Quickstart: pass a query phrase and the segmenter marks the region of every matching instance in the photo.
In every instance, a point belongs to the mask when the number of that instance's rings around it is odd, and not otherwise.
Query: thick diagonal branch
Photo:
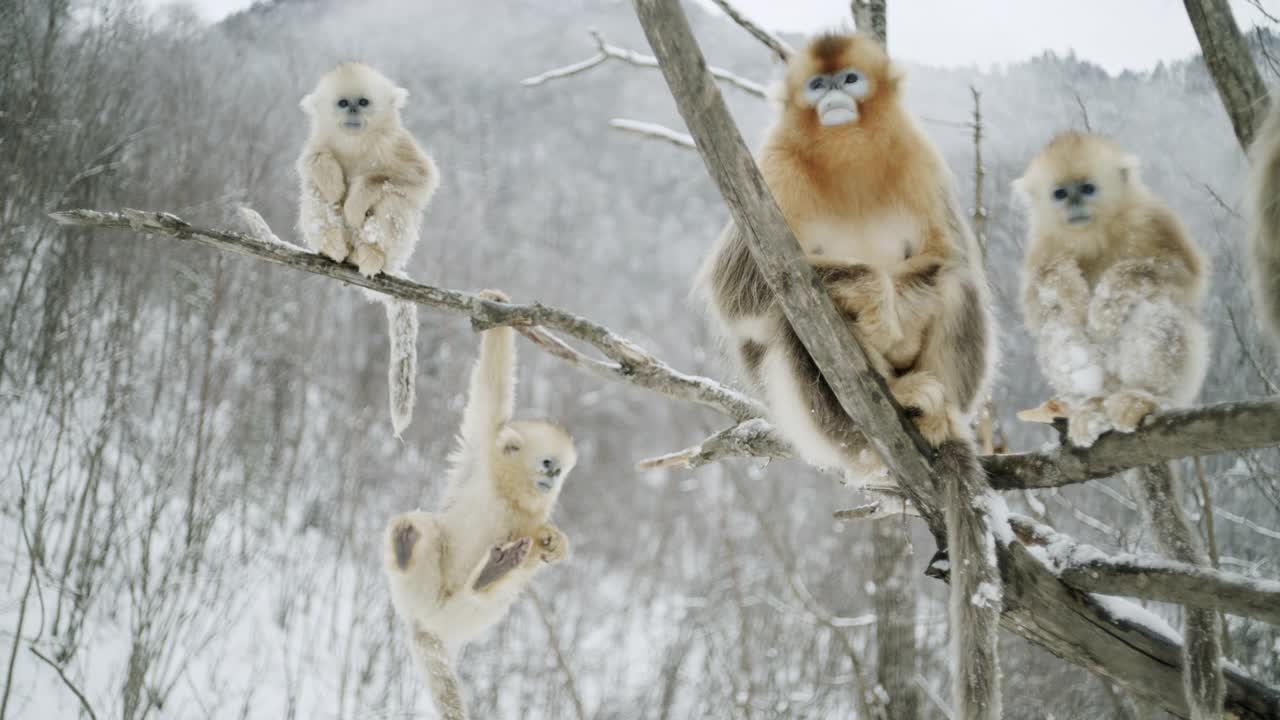
[[[710,378],[688,375],[674,370],[633,343],[594,322],[568,312],[539,304],[521,305],[494,303],[468,293],[419,284],[407,279],[382,274],[371,277],[362,276],[353,265],[337,262],[286,243],[269,242],[240,233],[196,227],[169,213],[129,210],[114,212],[73,210],[51,213],[51,217],[62,224],[95,227],[121,228],[186,240],[335,279],[418,304],[462,313],[471,317],[476,326],[510,325],[522,329],[541,327],[557,330],[594,346],[609,362],[583,357],[572,358],[567,344],[553,355],[593,371],[677,399],[703,405],[742,421],[760,416],[764,409],[758,402]],[[543,336],[540,345],[546,348],[553,343]]]

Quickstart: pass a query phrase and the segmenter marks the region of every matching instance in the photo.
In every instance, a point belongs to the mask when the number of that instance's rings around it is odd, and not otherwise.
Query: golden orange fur
[[[875,366],[885,376],[900,403],[916,412],[919,428],[932,443],[969,436],[968,418],[985,386],[994,351],[987,311],[987,290],[978,247],[960,215],[944,161],[898,100],[900,75],[875,39],[860,34],[820,37],[790,60],[779,97],[781,111],[759,154],[760,170],[794,234]],[[848,420],[772,300],[772,294],[755,267],[736,228],[730,224],[701,272],[700,283],[708,288],[713,310],[725,327],[752,382],[763,392],[781,432],[812,462],[862,475],[876,467],[866,442]],[[853,121],[838,125],[822,124],[816,103],[806,90],[813,77],[839,75],[843,70],[855,73],[861,86]]]

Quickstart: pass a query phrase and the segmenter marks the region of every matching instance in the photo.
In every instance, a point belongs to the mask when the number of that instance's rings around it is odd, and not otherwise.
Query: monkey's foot
[[[1158,408],[1158,403],[1152,395],[1140,390],[1122,390],[1107,397],[1104,403],[1105,411],[1114,429],[1123,432],[1132,432],[1139,426],[1144,419]]]
[[[1056,399],[1049,399],[1036,408],[1018,411],[1015,416],[1020,420],[1027,422],[1050,424],[1054,423],[1057,419],[1069,417],[1068,411],[1064,404]]]
[[[393,524],[390,533],[391,543],[396,565],[401,570],[407,570],[411,560],[414,547],[421,536],[420,532],[411,520],[405,519]]]
[[[569,543],[567,537],[557,528],[550,526],[545,526],[535,533],[534,539],[542,561],[549,564],[558,563],[566,557]]]
[[[1102,398],[1095,397],[1087,400],[1072,409],[1068,422],[1068,438],[1073,445],[1084,448],[1090,447],[1100,435],[1112,429],[1111,423]]]
[[[488,562],[482,569],[473,585],[473,589],[479,591],[484,589],[503,577],[523,563],[529,554],[533,544],[532,538],[523,537],[509,543],[491,548]]]
[[[386,261],[385,251],[377,245],[366,243],[362,243],[357,245],[352,255],[352,260],[357,266],[361,274],[369,278],[383,271]]]
[[[510,303],[510,298],[506,293],[500,290],[486,289],[477,293],[477,297],[489,301],[501,303]]]
[[[915,372],[901,377],[891,384],[890,389],[895,398],[913,420],[923,436],[931,445],[936,446],[948,439],[956,437],[959,430],[947,406],[944,386],[929,372]]]
[[[320,252],[336,262],[343,262],[350,253],[350,247],[343,227],[331,225],[322,230],[320,236]]]

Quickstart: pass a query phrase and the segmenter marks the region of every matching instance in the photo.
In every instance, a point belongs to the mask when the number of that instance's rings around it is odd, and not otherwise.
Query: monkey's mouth
[[[1091,214],[1085,210],[1075,210],[1067,212],[1067,222],[1071,225],[1080,225],[1087,224],[1091,219]]]
[[[363,129],[364,125],[364,121],[361,119],[349,119],[341,122],[340,127],[349,131],[357,131]]]
[[[821,124],[825,126],[836,126],[848,124],[857,121],[858,117],[857,105],[854,99],[840,92],[831,91],[818,102],[816,109]]]
[[[535,483],[536,487],[541,491],[545,493],[549,492],[553,489],[555,484],[554,477],[547,477],[545,476],[538,479]]]

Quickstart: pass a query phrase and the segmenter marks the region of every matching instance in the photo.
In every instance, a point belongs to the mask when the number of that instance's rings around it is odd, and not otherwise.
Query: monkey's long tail
[[[1208,566],[1209,559],[1179,500],[1180,478],[1173,462],[1133,469],[1129,473],[1130,481],[1141,498],[1143,510],[1152,528],[1156,545],[1166,557],[1179,562]],[[1226,690],[1219,660],[1222,656],[1220,615],[1212,609],[1186,607],[1184,617],[1184,641],[1182,651],[1184,691],[1193,720],[1221,719]]]
[[[1264,329],[1268,329],[1274,341],[1280,342],[1280,101],[1273,99],[1266,119],[1259,129],[1250,150],[1251,168],[1248,190],[1249,196],[1249,229],[1255,302],[1262,317]]]
[[[416,344],[418,329],[417,304],[402,300],[384,299],[387,315],[390,346],[388,375],[390,412],[395,436],[399,438],[412,419],[416,395],[415,383],[416,373]]]
[[[1003,588],[997,565],[991,509],[985,499],[989,492],[972,443],[958,440],[949,440],[938,447],[936,473],[945,486],[945,511],[949,559],[953,706],[957,717],[966,720],[998,720],[1002,717],[1001,679],[998,655],[998,631],[1003,599]]]
[[[436,707],[440,720],[467,720],[468,716],[460,686],[447,650],[438,636],[423,629],[415,623],[412,628],[413,636],[413,649],[423,672],[424,677]]]

